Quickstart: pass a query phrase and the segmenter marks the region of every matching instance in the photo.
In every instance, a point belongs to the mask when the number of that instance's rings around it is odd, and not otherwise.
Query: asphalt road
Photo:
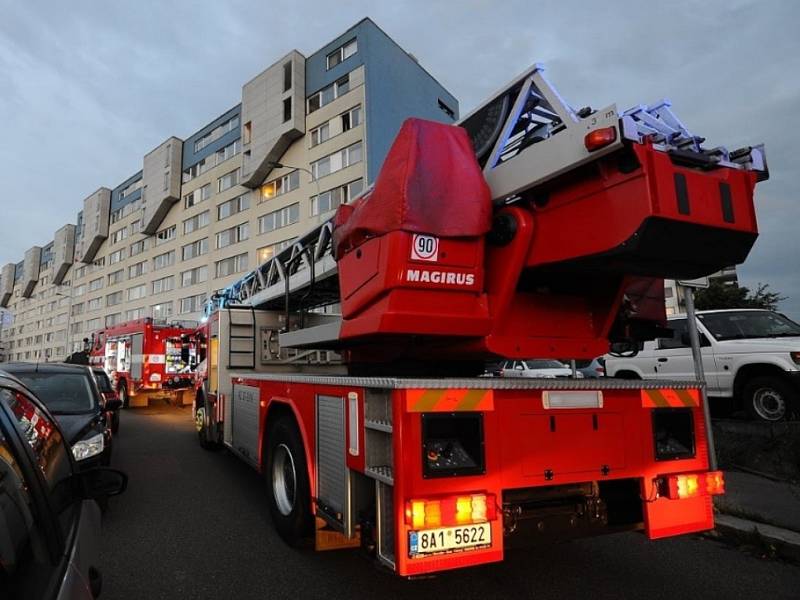
[[[126,494],[112,499],[104,520],[104,599],[204,599],[208,598],[269,599],[407,598],[415,600],[461,598],[559,598],[647,598],[739,598],[800,599],[800,567],[755,556],[704,538],[688,537],[651,543],[638,533],[607,536],[511,555],[504,563],[440,575],[436,578],[406,581],[381,569],[357,550],[317,553],[288,549],[274,533],[266,505],[264,485],[257,473],[225,452],[213,453],[201,450],[196,441],[189,409],[154,408],[123,411],[119,437],[115,439],[113,465],[128,472],[130,480]]]

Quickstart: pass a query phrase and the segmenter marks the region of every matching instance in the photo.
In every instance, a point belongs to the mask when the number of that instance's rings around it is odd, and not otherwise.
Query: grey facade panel
[[[103,187],[85,199],[82,214],[82,233],[80,237],[80,251],[78,252],[79,260],[86,263],[92,262],[103,241],[109,236],[109,225],[111,190]]]
[[[180,199],[181,189],[181,173],[183,141],[175,137],[170,137],[164,142],[144,157],[142,190],[143,206],[143,219],[142,232],[151,235],[156,232],[172,205]]]
[[[23,267],[22,296],[28,299],[32,294],[34,289],[39,279],[39,275],[41,263],[42,248],[39,246],[34,246],[25,252],[24,265]]]
[[[241,117],[243,135],[242,142],[243,159],[240,184],[252,188],[258,187],[266,178],[272,169],[268,164],[273,161],[279,161],[290,145],[305,134],[305,57],[298,52],[292,51],[253,79],[243,86]],[[284,66],[288,61],[292,66],[292,86],[284,92]],[[291,104],[291,114],[289,120],[284,120],[284,103],[287,99]]]
[[[57,285],[61,284],[74,261],[75,252],[76,230],[76,226],[71,224],[67,224],[55,233],[53,248],[53,283]]]
[[[0,306],[6,307],[12,295],[16,278],[16,265],[13,263],[7,263],[0,271]]]

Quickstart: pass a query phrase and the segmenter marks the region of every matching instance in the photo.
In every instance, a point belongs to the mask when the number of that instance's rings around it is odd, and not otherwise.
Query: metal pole
[[[704,383],[700,390],[704,417],[706,426],[706,433],[709,458],[709,470],[717,470],[717,460],[709,404],[705,382],[706,383],[702,358],[699,333],[697,326],[693,295],[694,291],[692,287],[684,287],[688,330],[691,346],[696,378]]]

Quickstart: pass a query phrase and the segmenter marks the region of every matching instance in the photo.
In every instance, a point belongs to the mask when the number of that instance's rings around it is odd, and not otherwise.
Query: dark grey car
[[[55,598],[59,600],[87,600],[99,596],[102,580],[98,567],[100,524],[99,508],[93,498],[121,493],[127,485],[127,477],[121,472],[106,468],[79,470],[59,425],[34,395],[16,378],[0,373],[0,598]]]

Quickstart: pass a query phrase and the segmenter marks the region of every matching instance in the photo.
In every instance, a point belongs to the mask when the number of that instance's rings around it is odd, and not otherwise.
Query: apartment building
[[[686,313],[685,302],[684,289],[678,285],[675,280],[665,280],[665,306],[667,316]],[[720,281],[726,285],[738,286],[738,274],[735,266],[729,266],[713,274],[708,277],[709,281]]]
[[[364,19],[308,57],[293,49],[242,86],[241,102],[183,140],[172,135],[144,155],[140,170],[115,187],[100,187],[84,199],[74,223],[62,226],[49,243],[28,249],[21,261],[8,263],[0,269],[0,305],[14,314],[0,330],[0,343],[8,360],[58,360],[81,346],[84,337],[114,324],[144,317],[172,320],[198,321],[206,298],[287,245],[312,226],[331,217],[338,206],[351,200],[373,181],[402,122],[410,115],[452,124],[458,118],[458,101],[371,20]]]

